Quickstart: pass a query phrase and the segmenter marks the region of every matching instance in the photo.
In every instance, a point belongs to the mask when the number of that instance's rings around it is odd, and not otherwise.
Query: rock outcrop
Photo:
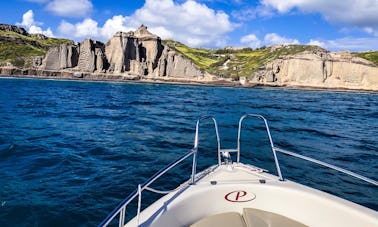
[[[79,55],[77,67],[76,69],[79,71],[90,72],[104,72],[107,68],[107,61],[104,54],[105,50],[104,47],[105,47],[103,43],[89,39],[87,39],[78,45]]]
[[[40,68],[44,70],[60,70],[64,69],[79,72],[95,72],[100,73],[130,75],[136,75],[149,78],[165,77],[195,79],[200,78],[204,76],[203,72],[199,69],[188,59],[179,53],[163,45],[159,37],[149,32],[146,26],[143,25],[134,32],[117,32],[106,44],[88,39],[77,45],[69,45],[65,44],[58,47],[51,48],[46,55]]]
[[[146,26],[142,26],[135,31],[125,32],[117,32],[106,44],[86,38],[82,43],[75,44],[68,40],[49,38],[41,34],[31,35],[22,28],[11,25],[0,24],[0,30],[6,31],[0,37],[0,44],[15,45],[22,47],[32,46],[40,51],[41,55],[37,56],[14,57],[10,54],[1,64],[0,74],[44,78],[84,79],[91,80],[137,80],[179,82],[185,83],[192,82],[207,83],[225,85],[235,85],[250,86],[259,85],[354,89],[371,90],[378,91],[378,68],[376,64],[348,52],[329,52],[319,47],[309,46],[302,47],[278,46],[256,51],[263,56],[264,61],[258,61],[257,70],[251,57],[246,60],[237,55],[241,51],[245,51],[252,56],[254,50],[244,50],[247,48],[226,48],[218,53],[211,51],[206,51],[207,57],[213,60],[217,57],[216,63],[211,65],[209,71],[219,76],[218,77],[202,71],[189,59],[178,51],[176,44],[167,42],[165,46],[159,37],[149,32]],[[232,73],[236,74],[240,81],[232,81]],[[48,48],[52,45],[58,45],[63,42],[60,46]],[[265,64],[270,59],[276,59]],[[49,39],[55,42],[45,41]],[[253,64],[249,65],[249,59]],[[227,67],[232,63],[233,67]],[[47,53],[43,56],[48,47]]]
[[[311,52],[303,52],[295,55],[289,56],[272,61],[253,75],[249,80],[250,83],[278,86],[300,86],[326,88],[340,88],[353,89],[378,90],[378,67],[367,60],[354,56],[348,52],[329,52],[325,50],[320,50]]]
[[[106,56],[110,64],[109,72],[119,73],[128,72],[132,74],[147,75],[153,73],[156,68],[164,48],[159,37],[149,32],[146,27],[142,25],[137,31],[128,33],[120,32],[116,33],[106,44]]]
[[[30,34],[30,37],[41,40],[45,40],[49,38],[43,34],[37,33],[35,34]]]
[[[9,31],[17,33],[22,35],[29,36],[29,33],[23,28],[17,26],[6,24],[0,24],[0,30],[7,31]]]
[[[77,66],[79,55],[76,45],[66,44],[62,44],[61,46],[55,47],[50,48],[44,58],[40,67],[40,69],[47,70],[60,70],[70,68]]]
[[[162,56],[159,60],[157,67],[155,70],[154,75],[158,77],[161,76],[166,77],[189,78],[193,79],[195,78],[199,78],[203,77],[203,73],[195,66],[193,62],[182,55],[171,49],[167,47],[163,50]]]

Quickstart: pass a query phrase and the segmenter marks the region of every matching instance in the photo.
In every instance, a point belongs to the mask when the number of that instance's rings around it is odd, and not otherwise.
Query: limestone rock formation
[[[61,46],[55,47],[50,48],[44,58],[42,64],[40,68],[42,69],[49,70],[58,70],[75,67],[77,65],[78,61],[79,54],[78,53],[77,48],[75,45],[67,44],[62,44]]]
[[[117,32],[106,44],[105,50],[105,54],[109,62],[109,72],[120,73],[127,71],[136,71],[133,69],[131,69],[131,61],[139,61],[139,56],[138,45],[137,40],[133,37],[133,33],[131,32],[126,33],[122,32]]]
[[[70,70],[75,72],[102,73],[123,75],[126,77],[130,75],[135,75],[145,77],[160,77],[196,79],[204,77],[203,72],[199,69],[188,59],[179,53],[163,45],[159,37],[149,32],[146,26],[143,25],[134,32],[117,32],[106,44],[88,39],[77,45],[70,45],[64,44],[58,47],[50,48],[44,59],[40,69],[47,70]]]
[[[328,88],[369,89],[377,90],[378,84],[378,67],[366,60],[355,56],[348,52],[329,52],[323,49],[322,51],[304,52],[294,55],[281,58],[269,63],[257,72],[251,77],[250,82],[270,85],[287,86],[306,86]]]
[[[182,55],[171,49],[167,47],[163,50],[162,56],[159,60],[158,65],[155,71],[154,76],[160,77],[185,78],[191,79],[200,78],[204,76],[202,71],[196,67],[192,61],[186,58]]]
[[[157,65],[163,49],[164,48],[159,37],[149,32],[146,27],[142,25],[139,29],[134,32],[130,32],[126,33],[122,32],[118,32],[106,43],[106,56],[110,64],[110,72],[119,73],[128,72],[132,74],[147,75],[153,72]]]
[[[104,52],[105,52],[104,48],[104,44],[100,42],[91,40],[92,39],[87,39],[80,43],[79,46],[79,56],[78,61],[77,68],[79,71],[90,72],[98,71],[99,72],[104,72],[107,68],[107,60],[106,60]]]

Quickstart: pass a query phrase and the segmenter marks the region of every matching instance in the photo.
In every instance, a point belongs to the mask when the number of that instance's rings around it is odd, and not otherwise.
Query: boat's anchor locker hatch
[[[254,200],[256,197],[256,195],[250,192],[249,192],[242,190],[237,190],[235,191],[234,191],[227,193],[224,197],[227,201],[232,202],[248,202]]]

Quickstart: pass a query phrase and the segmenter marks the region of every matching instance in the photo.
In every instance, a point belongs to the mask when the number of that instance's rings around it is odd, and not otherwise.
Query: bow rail
[[[221,149],[220,139],[218,130],[218,126],[215,117],[211,116],[205,116],[198,119],[196,125],[196,130],[195,134],[194,145],[192,149],[156,173],[145,182],[141,184],[113,210],[99,226],[103,227],[108,225],[119,215],[119,227],[123,227],[125,224],[126,210],[128,204],[138,197],[137,220],[139,226],[139,215],[141,211],[142,191],[147,190],[162,194],[167,194],[173,191],[162,191],[151,188],[149,186],[167,172],[188,158],[192,156],[193,159],[192,164],[192,171],[190,179],[181,186],[187,187],[194,185],[198,179],[197,168],[197,158],[199,139],[199,127],[201,122],[208,119],[211,119],[214,125],[215,133],[217,141],[218,159],[218,166],[224,164],[228,164],[229,153],[236,152],[237,154],[236,162],[240,164],[240,149],[242,125],[245,119],[250,118],[260,119],[263,120],[274,158],[277,171],[278,178],[280,181],[284,181],[277,155],[278,152],[320,165],[343,173],[361,180],[376,186],[378,186],[378,182],[374,180],[328,163],[317,160],[309,157],[285,150],[274,145],[267,120],[262,115],[252,114],[246,114],[240,118],[239,123],[238,130],[237,149]],[[221,163],[221,156],[226,157],[226,162]]]

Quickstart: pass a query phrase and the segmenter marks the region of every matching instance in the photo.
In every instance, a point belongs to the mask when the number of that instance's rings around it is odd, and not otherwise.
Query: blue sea
[[[205,115],[214,115],[218,122],[222,148],[236,148],[238,119],[244,114],[249,113],[262,114],[268,119],[274,141],[277,146],[348,169],[378,181],[378,93],[297,90],[277,88],[232,88],[176,85],[63,81],[2,78],[0,82],[0,226],[97,226],[117,204],[152,174],[192,148],[197,117]],[[284,177],[329,192],[378,211],[378,189],[365,183],[305,162],[280,154],[279,158]],[[242,135],[242,162],[254,164],[275,173],[272,156],[262,127],[262,122],[248,119],[245,123],[245,131]],[[211,122],[204,121],[200,129],[200,146],[198,163],[200,170],[211,164],[217,164],[216,143]],[[154,187],[164,189],[170,189],[190,176],[191,167],[189,159],[160,180]],[[143,200],[147,205],[150,199],[147,193]]]

